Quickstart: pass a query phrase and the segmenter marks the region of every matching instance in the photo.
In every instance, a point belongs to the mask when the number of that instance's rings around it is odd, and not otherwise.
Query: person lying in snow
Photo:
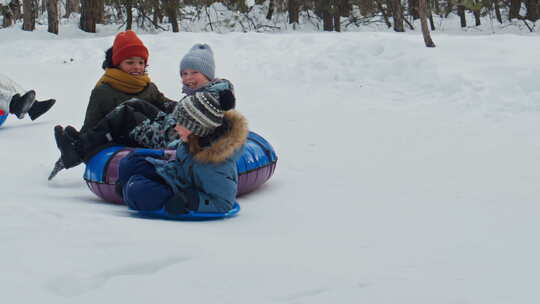
[[[172,112],[177,102],[165,97],[151,80],[146,72],[149,56],[148,49],[133,31],[129,30],[117,34],[112,47],[105,52],[105,59],[101,67],[105,70],[104,75],[99,79],[91,94],[81,132],[98,128],[102,128],[103,123],[99,125],[103,119],[112,120],[113,126],[121,124],[122,120],[115,124],[116,117],[107,116],[112,112],[116,111],[120,117],[125,117],[135,121],[140,117],[130,113],[133,108],[139,108],[138,102],[144,103],[139,106],[144,109],[148,107],[167,113]],[[55,138],[62,155],[57,161],[49,179],[65,168],[71,168],[81,162],[73,160],[73,154],[64,153],[78,136],[79,132],[71,126],[64,128],[60,125],[54,127]],[[128,100],[132,100],[130,106],[126,105],[119,109],[117,108]],[[133,142],[122,142],[122,138],[117,138],[119,144],[130,144]]]
[[[7,76],[0,74],[0,115],[5,115],[6,113],[10,113],[16,115],[18,119],[23,119],[28,113],[31,120],[35,120],[49,110],[56,102],[54,99],[50,99],[43,101],[36,101],[35,96],[36,94],[34,90],[25,91],[21,86]]]
[[[91,129],[82,129],[79,133],[73,126],[68,126],[64,129],[60,126],[55,127],[55,137],[57,145],[61,153],[61,157],[53,169],[49,177],[50,181],[61,169],[74,167],[87,160],[106,145],[115,144],[136,147],[142,147],[158,149],[164,149],[172,142],[178,139],[178,134],[174,130],[176,123],[174,116],[169,111],[165,111],[140,99],[131,99],[118,106],[108,114]],[[180,63],[180,73],[183,85],[183,92],[190,96],[198,92],[209,92],[224,102],[235,106],[234,88],[231,82],[225,79],[215,78],[215,66],[212,49],[206,44],[195,44],[182,59]]]
[[[171,214],[184,214],[190,211],[223,213],[231,210],[234,204],[237,191],[238,175],[236,161],[241,155],[248,133],[247,122],[240,113],[232,109],[230,104],[223,104],[214,95],[207,92],[198,92],[181,100],[173,113],[176,123],[175,130],[181,140],[176,141],[176,159],[168,161],[152,157],[152,151],[134,151],[120,161],[117,189],[122,195],[125,203],[134,210],[152,211],[164,209]]]

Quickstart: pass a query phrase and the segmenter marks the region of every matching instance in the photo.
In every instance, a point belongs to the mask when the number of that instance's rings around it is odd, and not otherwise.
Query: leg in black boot
[[[64,130],[61,126],[57,125],[54,129],[55,138],[57,146],[61,153],[61,158],[64,168],[68,169],[74,167],[78,165],[83,161],[81,156],[77,149],[78,142],[65,134]]]
[[[45,113],[55,104],[56,100],[54,99],[47,99],[49,100],[41,101],[36,101],[31,107],[28,111],[29,117],[30,115],[31,120],[35,120],[36,119]]]
[[[20,119],[24,118],[25,115],[30,109],[33,105],[35,101],[35,91],[31,90],[21,96],[18,94],[14,95],[11,100],[10,105],[9,111]]]

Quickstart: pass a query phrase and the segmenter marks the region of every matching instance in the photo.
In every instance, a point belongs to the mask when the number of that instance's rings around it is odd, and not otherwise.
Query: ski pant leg
[[[142,175],[132,175],[123,189],[124,202],[132,209],[145,211],[158,210],[164,207],[165,203],[174,195],[169,186],[150,179]]]
[[[121,186],[125,185],[131,176],[136,175],[142,175],[150,179],[160,182],[165,183],[161,176],[157,173],[154,166],[149,162],[145,159],[150,156],[134,153],[130,153],[120,161],[119,166],[119,171],[118,182]]]
[[[149,156],[132,153],[121,160],[119,168],[119,176],[118,183],[122,189],[124,200],[129,207],[136,210],[158,210],[174,195],[172,190],[155,170],[154,166],[144,159]]]

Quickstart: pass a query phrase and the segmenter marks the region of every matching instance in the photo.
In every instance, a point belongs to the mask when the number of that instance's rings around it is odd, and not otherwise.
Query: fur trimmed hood
[[[190,145],[190,150],[193,154],[193,157],[196,161],[204,163],[220,163],[230,158],[245,144],[248,134],[248,130],[247,121],[242,114],[234,110],[231,110],[224,113],[224,119],[229,123],[230,127],[223,135],[211,143],[210,146],[204,147],[197,149]]]

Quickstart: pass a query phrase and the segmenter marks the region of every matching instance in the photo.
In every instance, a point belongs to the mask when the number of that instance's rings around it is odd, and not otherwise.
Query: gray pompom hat
[[[182,99],[176,107],[173,113],[173,117],[175,117],[178,123],[196,135],[203,137],[214,132],[215,129],[223,124],[224,111],[223,110],[218,99],[210,93],[206,92],[198,92],[193,95],[188,96]]]
[[[215,64],[214,59],[213,52],[209,45],[205,44],[198,43],[194,45],[182,59],[180,63],[180,73],[186,69],[191,69],[199,71],[203,74],[211,81],[215,78]]]

